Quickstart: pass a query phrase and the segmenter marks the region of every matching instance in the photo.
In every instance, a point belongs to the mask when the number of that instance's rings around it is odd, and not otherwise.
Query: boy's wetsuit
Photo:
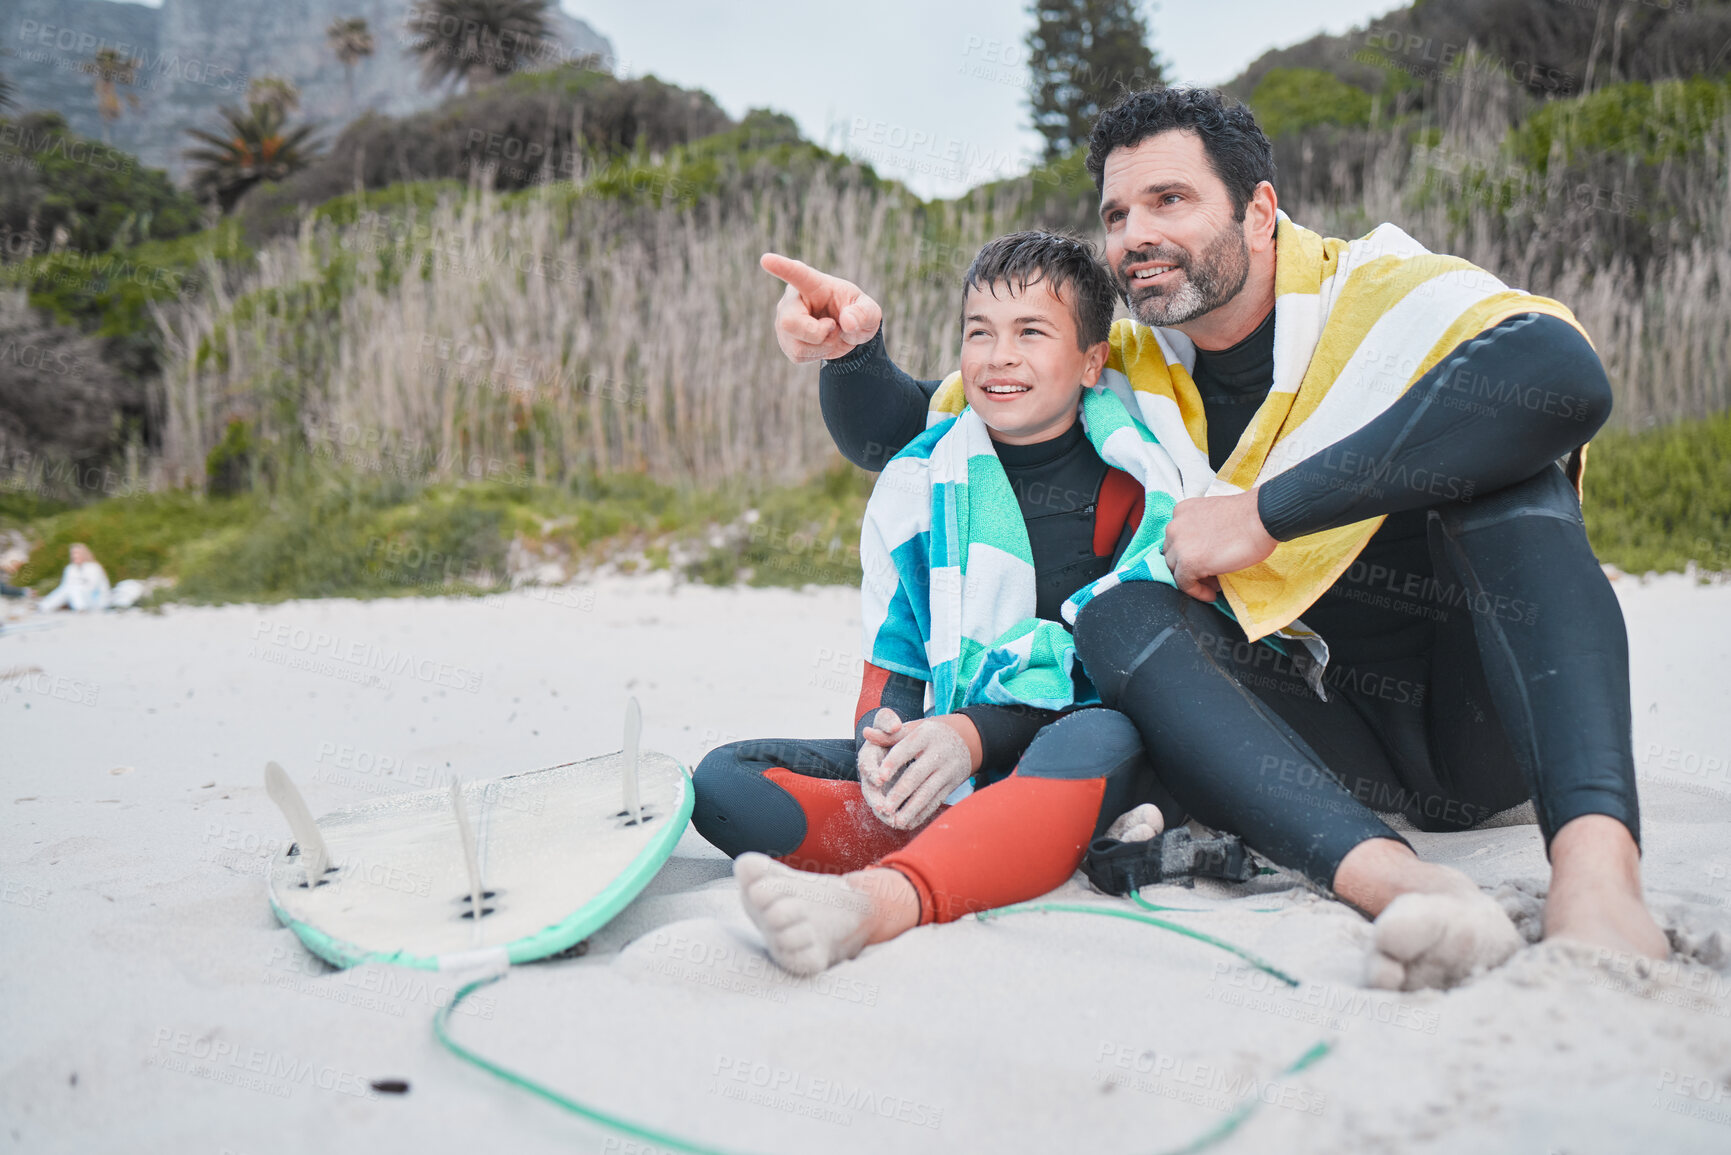
[[[876,818],[862,798],[855,761],[864,725],[884,706],[905,720],[923,717],[926,682],[866,665],[853,739],[768,739],[734,743],[710,752],[696,768],[693,824],[709,841],[733,856],[750,850],[770,854],[799,869],[841,873],[876,864],[902,871],[920,895],[922,922],[941,921],[1040,895],[1062,884],[1075,870],[1089,841],[1121,814],[1144,801],[1160,803],[1170,825],[1182,817],[1155,784],[1134,726],[1118,712],[1097,707],[1061,711],[982,705],[962,708],[979,731],[984,756],[975,791],[916,831],[895,831]],[[1059,607],[1073,591],[1108,572],[1140,520],[1142,489],[1129,476],[1105,465],[1077,423],[1066,433],[1037,445],[996,445],[1027,527],[1035,571],[1037,616],[1059,622]]]
[[[1240,834],[1254,849],[1327,887],[1346,852],[1369,837],[1397,837],[1372,811],[1398,811],[1426,830],[1461,829],[1531,796],[1546,843],[1563,824],[1586,813],[1610,814],[1640,839],[1630,729],[1627,637],[1619,606],[1588,544],[1577,498],[1557,461],[1585,442],[1609,417],[1611,391],[1598,357],[1575,329],[1553,317],[1524,313],[1466,340],[1366,426],[1259,487],[1259,509],[1268,532],[1281,541],[1382,514],[1388,517],[1349,569],[1303,615],[1331,646],[1326,703],[1269,647],[1253,644],[1216,609],[1157,582],[1124,583],[1093,600],[1075,623],[1078,654],[1106,703],[1133,719],[1165,789],[1199,821]],[[824,364],[819,391],[826,422],[844,456],[875,470],[922,429],[933,382],[915,381],[887,359],[880,334],[845,357]],[[1221,466],[1273,383],[1273,313],[1233,349],[1198,353],[1193,376],[1205,403],[1211,463]]]

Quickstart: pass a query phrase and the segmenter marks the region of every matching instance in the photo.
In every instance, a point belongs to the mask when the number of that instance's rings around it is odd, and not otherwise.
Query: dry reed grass
[[[758,269],[758,254],[773,248],[858,281],[884,304],[891,356],[918,376],[938,376],[954,363],[957,284],[976,246],[1020,223],[1026,181],[951,205],[923,206],[821,170],[807,183],[736,179],[692,208],[636,208],[603,198],[538,193],[506,210],[483,188],[416,218],[345,226],[305,220],[297,237],[273,243],[232,292],[213,274],[210,294],[158,311],[168,350],[161,394],[164,440],[154,476],[160,485],[199,481],[229,418],[245,418],[260,442],[358,465],[437,479],[505,474],[555,483],[585,472],[632,471],[702,486],[795,482],[835,459],[818,410],[815,367],[791,367],[775,348],[769,318],[781,286]],[[1576,175],[1517,179],[1499,152],[1515,96],[1469,87],[1434,113],[1437,146],[1415,150],[1408,134],[1388,129],[1282,158],[1283,204],[1300,223],[1336,235],[1354,235],[1392,219],[1431,248],[1460,254],[1516,285],[1569,303],[1594,337],[1620,398],[1615,423],[1631,429],[1731,408],[1731,182],[1731,120],[1700,157],[1653,176],[1602,164],[1588,204]],[[1511,203],[1476,202],[1449,183],[1472,171],[1515,184]],[[1655,209],[1669,222],[1639,258],[1618,253],[1637,213]],[[1666,204],[1631,202],[1635,188],[1663,190]]]

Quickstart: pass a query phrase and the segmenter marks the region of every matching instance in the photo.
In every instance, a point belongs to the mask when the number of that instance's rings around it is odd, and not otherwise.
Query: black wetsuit
[[[1202,822],[1237,833],[1268,857],[1329,886],[1342,856],[1367,837],[1398,837],[1372,810],[1401,812],[1422,829],[1461,829],[1531,797],[1546,841],[1566,822],[1585,813],[1609,814],[1640,837],[1630,732],[1627,638],[1619,606],[1588,545],[1577,500],[1557,461],[1590,438],[1608,417],[1612,397],[1601,363],[1578,331],[1554,317],[1524,313],[1463,342],[1375,420],[1260,487],[1258,502],[1266,529],[1283,540],[1379,515],[1388,517],[1346,573],[1303,614],[1332,648],[1325,702],[1269,647],[1252,644],[1216,610],[1159,583],[1125,583],[1091,601],[1076,621],[1077,652],[1106,702],[1133,719],[1165,788]],[[822,413],[843,454],[873,471],[921,431],[934,382],[915,381],[888,361],[880,334],[820,373]],[[1231,350],[1199,353],[1194,376],[1205,403],[1211,462],[1223,463],[1273,382],[1273,315]]]

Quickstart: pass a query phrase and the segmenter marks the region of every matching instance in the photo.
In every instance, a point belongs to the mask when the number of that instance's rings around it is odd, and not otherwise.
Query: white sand
[[[472,999],[454,1019],[462,1042],[598,1107],[733,1151],[1153,1151],[1177,1148],[1221,1121],[1253,1077],[1267,1102],[1220,1151],[1728,1152],[1731,1140],[1731,589],[1670,580],[1619,583],[1634,642],[1635,744],[1642,774],[1647,888],[1662,921],[1695,957],[1643,982],[1621,964],[1528,947],[1503,969],[1451,994],[1370,992],[1357,987],[1367,923],[1281,878],[1243,890],[1166,888],[1156,900],[1204,910],[1167,916],[1253,950],[1306,981],[1293,993],[1217,949],[1150,926],[1077,914],[1028,914],[919,930],[812,981],[789,982],[764,960],[721,856],[691,832],[649,891],[594,940],[588,957],[519,968]],[[0,638],[0,1148],[36,1151],[648,1151],[492,1079],[439,1049],[428,1021],[450,980],[391,968],[329,972],[271,919],[261,871],[288,831],[263,794],[262,766],[275,758],[297,778],[315,813],[456,773],[485,777],[617,749],[626,693],[642,700],[646,745],[687,761],[733,737],[846,734],[857,683],[855,594],[718,591],[641,579],[538,597],[306,603],[83,618]],[[1547,875],[1535,826],[1413,839],[1529,913]],[[420,671],[358,686],[366,647],[411,654]],[[1334,1050],[1297,1076],[1277,1072],[1321,1039]],[[372,1095],[369,1080],[406,1079],[407,1095]],[[1121,908],[1072,881],[1062,896]]]

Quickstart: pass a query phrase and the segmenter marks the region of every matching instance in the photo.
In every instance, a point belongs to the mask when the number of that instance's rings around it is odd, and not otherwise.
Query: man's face
[[[1235,219],[1229,191],[1210,165],[1200,136],[1189,130],[1171,130],[1146,139],[1133,147],[1116,149],[1107,155],[1103,171],[1101,217],[1106,233],[1106,259],[1134,317],[1149,326],[1177,326],[1201,316],[1232,299],[1244,285],[1250,267],[1243,222]]]
[[[1064,433],[1076,419],[1082,386],[1096,384],[1110,349],[1105,341],[1085,350],[1079,349],[1076,323],[1068,302],[1041,279],[1018,291],[1004,282],[969,289],[964,307],[961,365],[965,399],[990,429],[994,440],[1010,444],[1032,444]]]

